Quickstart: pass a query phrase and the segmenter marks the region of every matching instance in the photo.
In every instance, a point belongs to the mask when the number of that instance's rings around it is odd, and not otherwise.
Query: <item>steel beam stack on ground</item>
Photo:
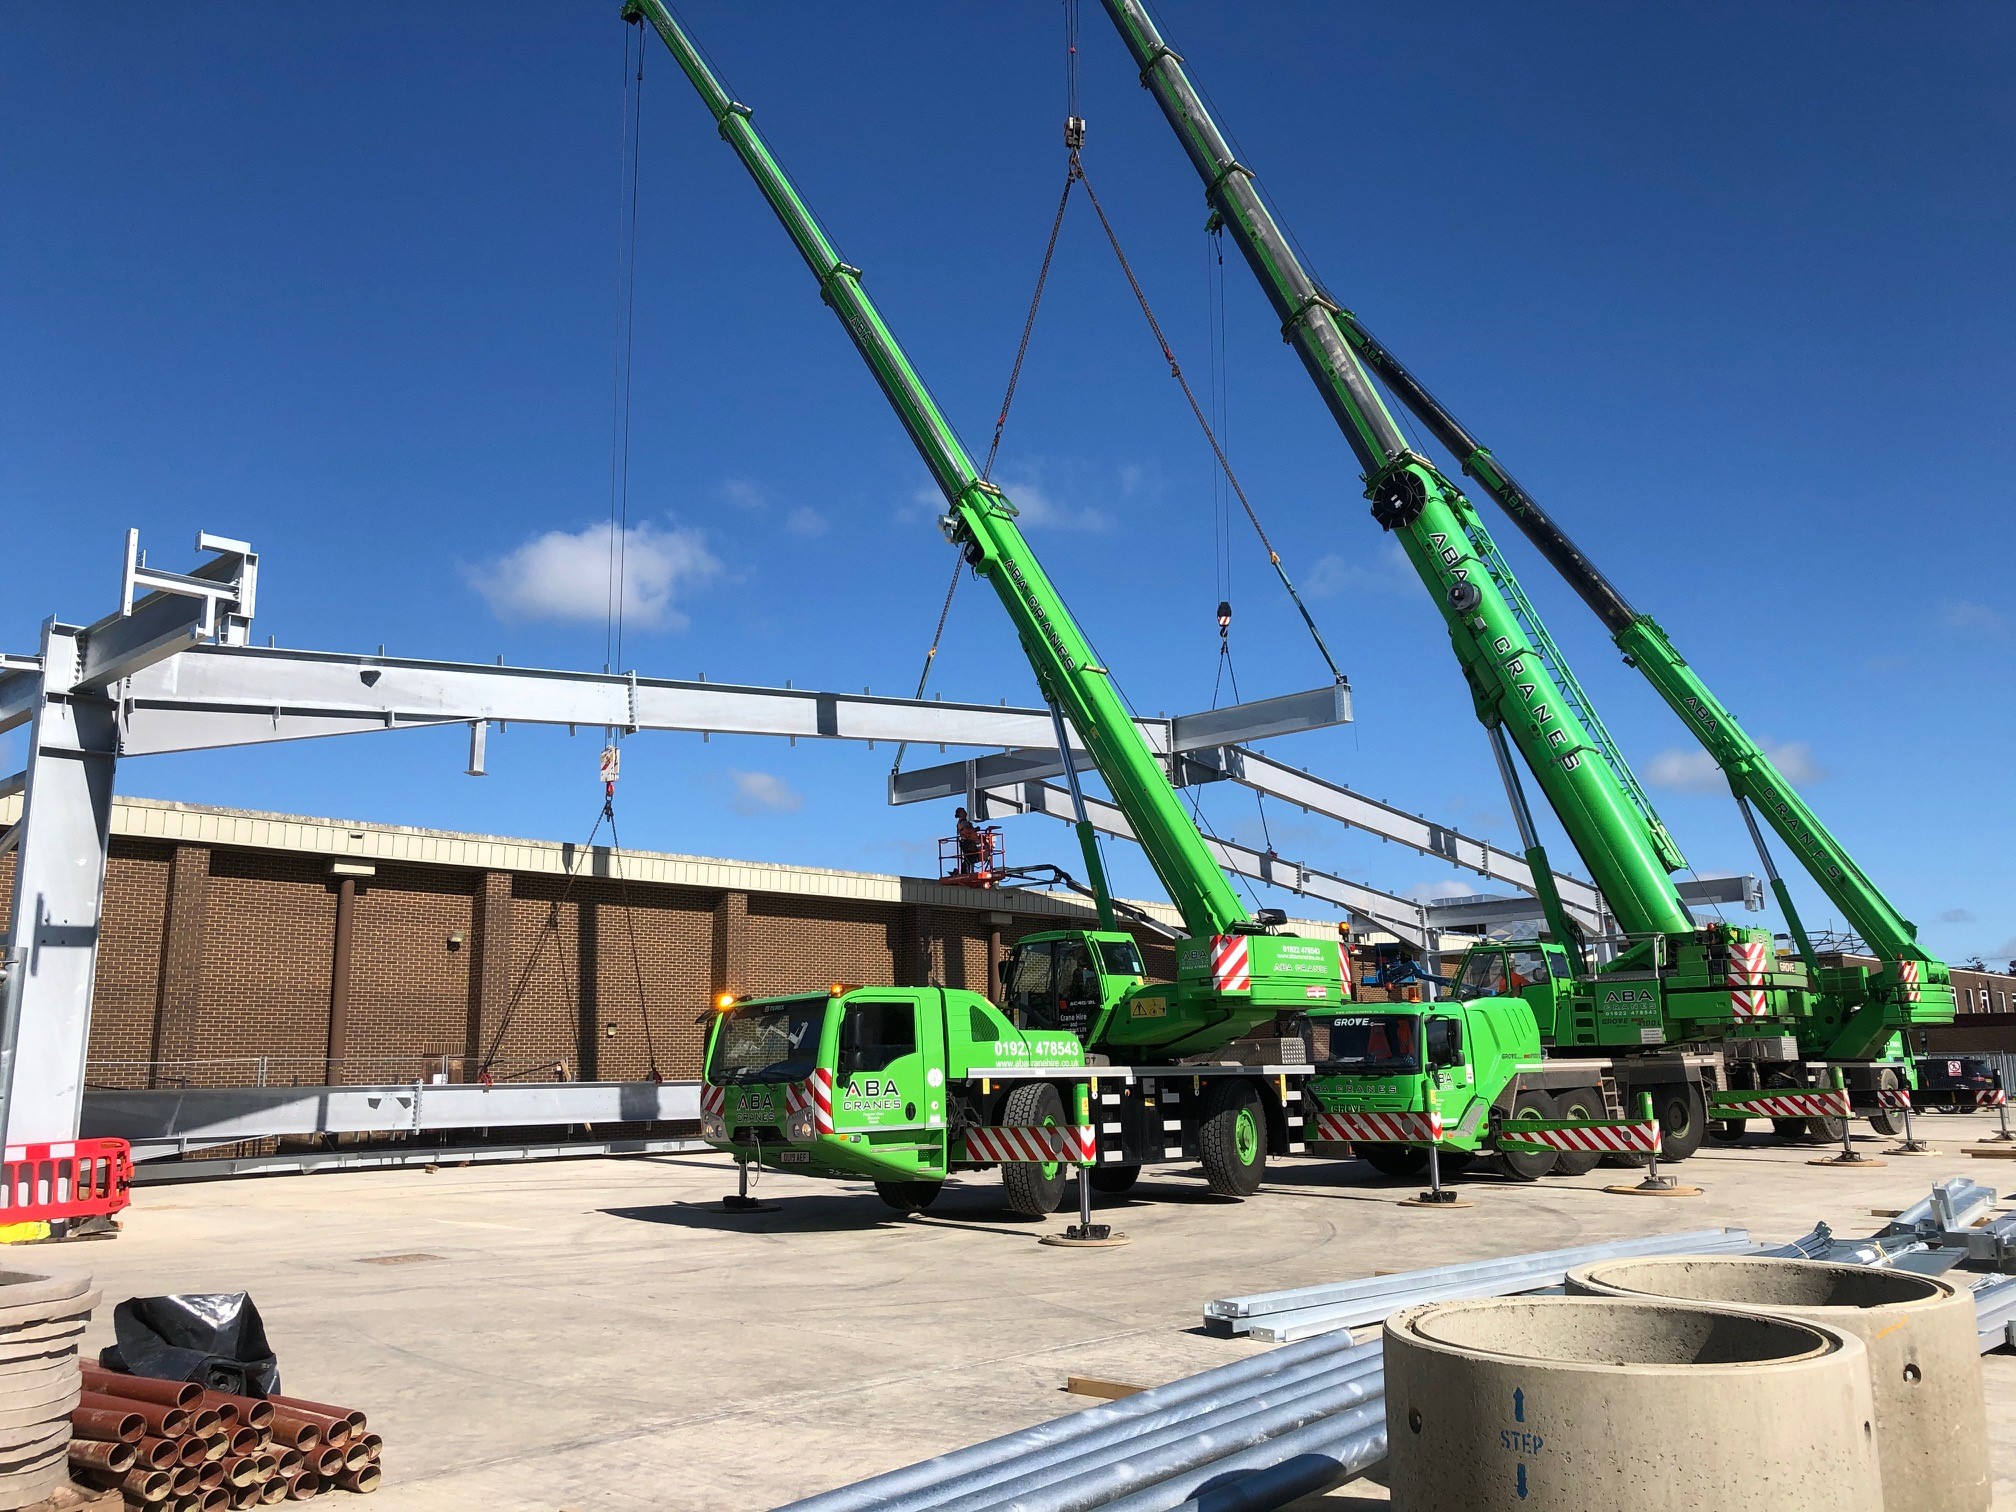
[[[1245,1334],[1264,1342],[1286,1343],[1331,1331],[1372,1325],[1403,1308],[1431,1301],[1517,1294],[1560,1284],[1573,1267],[1601,1260],[1672,1254],[1742,1254],[1756,1249],[1746,1230],[1717,1228],[1650,1238],[1584,1246],[1207,1302],[1204,1306],[1205,1328],[1227,1335]],[[1818,1230],[1799,1244],[1824,1242],[1825,1234]]]
[[[256,1398],[206,1390],[197,1384],[121,1374],[86,1365],[83,1395],[72,1417],[71,1474],[83,1483],[119,1490],[128,1506],[154,1512],[213,1512],[307,1499],[337,1489],[369,1494],[380,1485],[382,1443],[360,1411],[287,1396]]]

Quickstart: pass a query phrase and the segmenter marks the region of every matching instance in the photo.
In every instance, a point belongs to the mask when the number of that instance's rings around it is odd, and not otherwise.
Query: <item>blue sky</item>
[[[2010,13],[1983,3],[1916,12],[1747,8],[1167,4],[1160,15],[1318,272],[1517,472],[1760,737],[1784,747],[1820,812],[1947,955],[2016,956],[2016,584],[2005,570],[2012,366]],[[241,5],[193,8],[8,7],[0,24],[0,504],[14,569],[0,645],[29,651],[43,616],[88,619],[111,607],[124,528],[174,566],[196,528],[250,538],[264,555],[259,633],[307,647],[599,668],[606,645],[598,564],[608,511],[622,45],[614,6]],[[631,489],[633,603],[623,660],[644,673],[908,692],[949,570],[916,460],[788,245],[664,54],[645,65]],[[984,451],[1062,175],[1061,25],[1057,6],[736,6],[695,0],[684,11],[974,446]],[[1230,571],[1240,685],[1248,697],[1317,685],[1324,675],[1242,524],[1219,560],[1209,457],[1081,203],[1067,228],[997,475],[1024,506],[1047,565],[1143,711],[1210,703],[1221,574]],[[1241,263],[1227,261],[1222,377],[1232,458],[1356,688],[1357,726],[1277,744],[1274,754],[1509,844],[1506,808],[1433,609],[1366,514],[1349,456]],[[460,737],[433,732],[128,763],[126,793],[513,834],[583,836],[596,808],[593,737],[515,729],[491,741],[491,778],[464,779]],[[622,795],[625,840],[665,850],[924,871],[945,816],[881,803],[888,752],[668,736],[630,744]],[[1209,254],[1200,189],[1095,4],[1083,16],[1087,164],[1193,380],[1211,386]],[[1520,541],[1505,547],[1698,869],[1755,870],[1732,805],[1702,774],[1676,723]],[[1033,684],[987,594],[962,590],[932,686],[950,696],[1027,701]],[[1421,857],[1277,812],[1281,851],[1392,890],[1471,888]],[[1067,832],[1032,819],[1010,836],[1016,858],[1070,861]],[[1252,799],[1214,791],[1205,810],[1220,833],[1260,840]],[[1138,860],[1115,856],[1124,886],[1151,887]]]

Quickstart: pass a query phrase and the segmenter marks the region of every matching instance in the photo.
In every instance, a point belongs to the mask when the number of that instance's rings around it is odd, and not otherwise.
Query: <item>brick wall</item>
[[[361,880],[354,899],[346,1063],[336,1080],[356,1082],[413,1078],[422,1059],[464,1054],[471,998],[476,875],[429,868],[380,867],[375,876]]]
[[[461,1077],[494,1051],[500,1075],[563,1062],[571,1075],[617,1080],[697,1075],[704,1032],[700,1022],[716,993],[766,994],[881,981],[989,991],[992,955],[1026,933],[1063,922],[1003,913],[991,898],[973,908],[711,889],[563,876],[378,860],[345,865],[354,875],[343,1065],[330,1075],[329,1054],[340,885],[327,854],[120,835],[111,848],[90,1048],[93,1086],[243,1085],[262,1073],[274,1085],[406,1079],[430,1072],[444,1056]],[[1171,951],[1145,945],[1151,974],[1173,971]],[[7,904],[15,868],[13,856],[0,857],[0,908]]]
[[[99,1064],[90,1078],[94,1084],[136,1088],[148,1084],[146,1061],[152,1060],[157,1006],[159,1001],[167,910],[174,848],[119,838],[111,842],[93,1002],[88,1058]]]
[[[216,849],[210,854],[198,1002],[187,1058],[200,1061],[251,1056],[272,1056],[268,1079],[279,1084],[321,1084],[324,1079],[336,900],[325,862],[281,853]],[[225,1085],[252,1080],[243,1066],[197,1065],[182,1072],[188,1085]],[[353,1037],[352,1051],[363,1054],[369,1049]]]

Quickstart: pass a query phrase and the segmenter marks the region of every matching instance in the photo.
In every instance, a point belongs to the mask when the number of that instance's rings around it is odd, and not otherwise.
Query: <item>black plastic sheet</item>
[[[118,1304],[112,1316],[117,1343],[101,1351],[100,1362],[107,1369],[160,1379],[195,1382],[209,1389],[261,1398],[280,1390],[277,1361],[269,1345],[257,1307],[247,1293],[219,1293],[132,1298]]]

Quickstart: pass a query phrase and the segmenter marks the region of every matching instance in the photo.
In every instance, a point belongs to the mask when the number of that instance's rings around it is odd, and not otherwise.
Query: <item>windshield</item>
[[[1100,940],[1097,945],[1106,974],[1117,976],[1146,976],[1138,946],[1132,941]]]
[[[1328,1024],[1328,1054],[1316,1057],[1327,1068],[1340,1068],[1375,1075],[1410,1073],[1419,1071],[1420,1019],[1412,1014],[1338,1016],[1312,1022]]]
[[[1458,1000],[1466,1000],[1487,996],[1502,996],[1506,994],[1506,978],[1504,954],[1496,949],[1470,952],[1465,960],[1463,970],[1454,987],[1454,994]]]
[[[735,1008],[721,1020],[707,1079],[712,1083],[782,1082],[803,1080],[816,1068],[822,1027],[831,999],[822,997],[775,1004]]]

